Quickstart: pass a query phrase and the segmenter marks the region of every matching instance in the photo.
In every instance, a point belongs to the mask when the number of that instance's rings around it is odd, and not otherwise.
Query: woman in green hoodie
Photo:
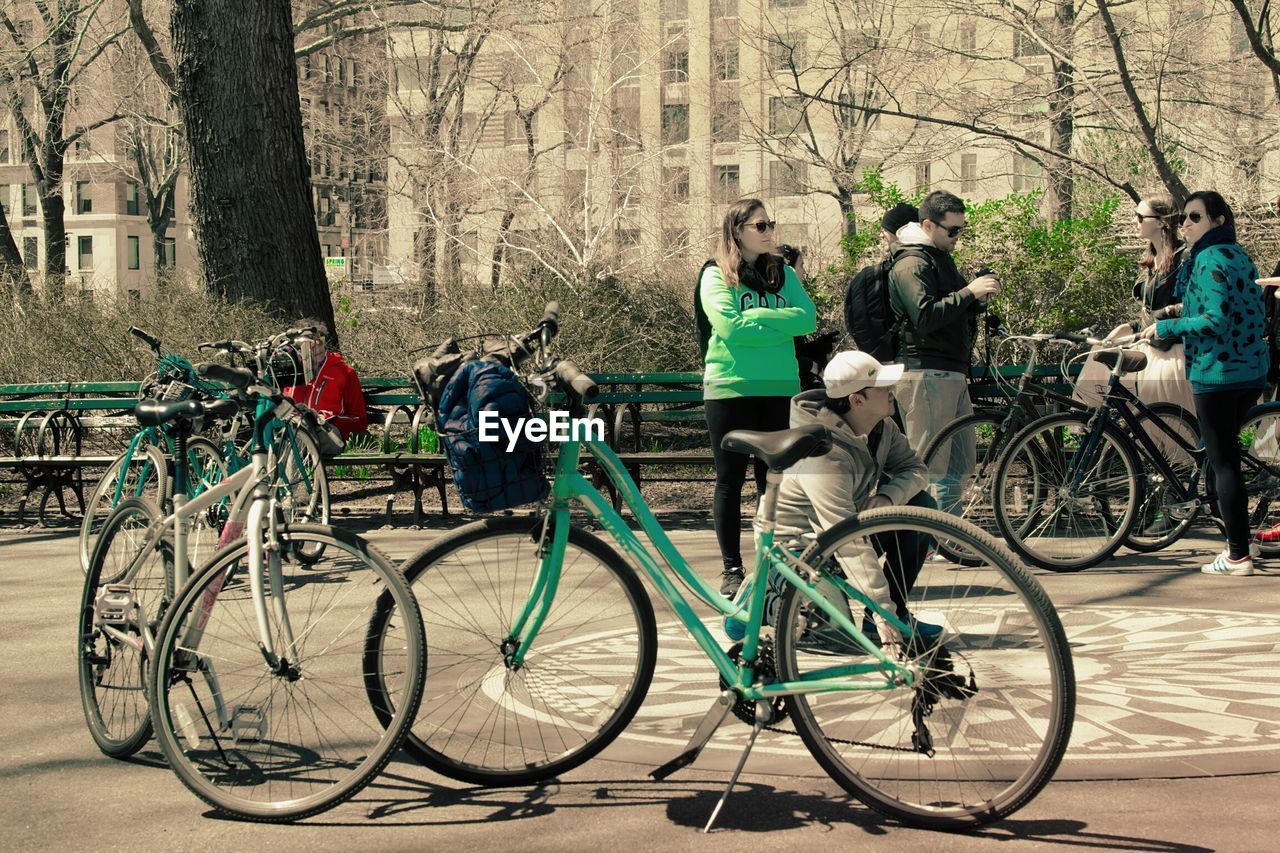
[[[782,261],[775,244],[776,222],[769,219],[763,201],[745,198],[731,205],[726,213],[713,264],[705,266],[699,285],[698,299],[710,325],[704,372],[704,404],[716,467],[716,482],[713,509],[715,526],[723,563],[722,594],[733,597],[745,575],[741,553],[741,499],[749,456],[722,449],[723,435],[734,429],[774,431],[788,428],[790,398],[801,391],[793,339],[816,329],[816,309],[793,270]],[[755,474],[758,490],[764,491],[766,467],[756,459]]]

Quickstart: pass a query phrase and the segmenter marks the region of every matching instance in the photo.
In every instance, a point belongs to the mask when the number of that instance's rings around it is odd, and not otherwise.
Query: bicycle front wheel
[[[550,610],[521,666],[508,664],[512,629],[540,575],[542,519],[492,518],[467,525],[405,562],[403,569],[421,604],[427,633],[432,637],[431,655],[420,713],[405,744],[406,750],[433,770],[460,781],[487,786],[522,785],[554,777],[592,758],[622,732],[642,703],[652,679],[656,659],[657,635],[652,607],[634,571],[609,546],[580,528],[571,527]]]
[[[1007,444],[1001,429],[1005,417],[993,413],[981,412],[958,418],[946,426],[927,446],[922,455],[925,466],[929,471],[930,485],[940,510],[964,519],[993,534],[997,531],[991,495],[999,455]],[[949,559],[963,564],[968,560],[979,562],[980,558],[960,552],[955,543],[940,540],[937,544],[939,552]]]
[[[297,525],[279,530],[279,549],[268,553],[266,609],[272,649],[263,650],[248,571],[248,544],[242,539],[225,547],[182,589],[159,631],[152,673],[152,713],[158,741],[174,773],[202,800],[233,816],[260,821],[292,821],[327,810],[353,796],[380,772],[400,744],[417,711],[426,648],[418,609],[407,584],[391,562],[365,541],[344,531],[318,525]],[[365,652],[375,612],[395,614],[378,622],[395,674],[384,682],[393,708],[371,708],[366,683],[371,671]],[[325,556],[312,570],[283,574],[288,565],[272,555],[293,547],[315,548]]]
[[[155,632],[173,595],[173,553],[168,538],[153,540],[147,535],[162,513],[149,501],[132,497],[122,501],[102,529],[85,578],[78,623],[77,670],[83,710],[91,736],[104,754],[119,758],[131,756],[145,745],[152,733],[147,696],[148,680],[144,634]]]
[[[999,464],[994,489],[996,519],[1000,532],[1016,553],[1039,567],[1060,572],[1078,571],[1100,563],[1119,548],[1135,521],[1141,501],[1140,466],[1130,438],[1109,421],[1093,441],[1093,414],[1062,412],[1034,421],[1013,437]]]
[[[885,560],[883,571],[899,601],[886,603],[916,634],[901,647],[917,678],[909,685],[791,696],[789,706],[796,730],[818,762],[842,787],[875,810],[917,826],[951,831],[999,820],[1029,802],[1052,777],[1067,746],[1074,716],[1075,686],[1070,650],[1060,622],[1044,590],[997,540],[975,527],[941,512],[911,507],[891,507],[863,512],[820,534],[811,564],[827,578],[826,589],[838,580],[878,601],[855,567],[843,572],[837,557],[873,547]],[[874,661],[794,587],[788,587],[780,602],[777,636],[777,665],[781,681],[834,677],[841,666]],[[929,540],[943,538],[957,543],[980,564],[965,568],[953,563],[925,562],[914,581],[898,570],[903,553],[920,557]],[[854,604],[853,620],[875,642],[879,642],[869,611]],[[859,677],[874,684],[875,674]]]

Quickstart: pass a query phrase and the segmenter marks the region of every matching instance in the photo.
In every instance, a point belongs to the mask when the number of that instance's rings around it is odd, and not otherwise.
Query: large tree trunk
[[[1050,121],[1050,149],[1071,156],[1074,134],[1074,69],[1072,61],[1053,61],[1054,85],[1049,101]],[[1069,219],[1073,213],[1074,176],[1071,162],[1066,159],[1057,159],[1050,163],[1050,202],[1054,218]],[[1075,0],[1063,0],[1057,4],[1055,20],[1055,41],[1071,58],[1075,57],[1073,36],[1076,20]]]
[[[61,163],[59,163],[58,173],[55,178],[52,168],[45,171],[47,187],[41,201],[46,260],[44,293],[47,300],[57,301],[63,298],[65,292],[64,287],[67,274],[67,239],[64,218],[65,206],[61,188]]]
[[[302,128],[289,0],[258,0],[252,4],[225,0],[175,0],[171,21],[178,104],[187,141],[193,217],[199,254],[209,290],[228,299],[256,301],[286,321],[305,316],[320,317],[333,328],[333,314],[315,223]]]

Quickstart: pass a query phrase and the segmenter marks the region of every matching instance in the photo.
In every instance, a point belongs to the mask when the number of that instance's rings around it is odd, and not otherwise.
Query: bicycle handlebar
[[[554,373],[557,384],[564,390],[577,396],[580,400],[585,401],[594,398],[599,392],[599,387],[596,382],[578,368],[571,360],[561,360],[556,365]]]
[[[129,326],[128,332],[138,338],[159,355],[160,354],[161,342],[156,338],[135,326]]]

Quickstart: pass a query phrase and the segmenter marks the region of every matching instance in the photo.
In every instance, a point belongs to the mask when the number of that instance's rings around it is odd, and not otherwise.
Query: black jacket
[[[1174,289],[1178,273],[1185,255],[1183,246],[1179,246],[1175,253],[1173,263],[1170,270],[1162,275],[1147,268],[1135,284],[1133,295],[1148,311],[1153,313],[1177,301],[1174,295]]]
[[[893,257],[894,263],[889,275],[891,308],[895,318],[906,317],[906,322],[902,331],[899,357],[909,369],[935,369],[968,373],[972,346],[976,332],[976,314],[984,308],[966,288],[967,283],[956,267],[950,254],[938,250],[931,244],[908,242],[896,248]]]

